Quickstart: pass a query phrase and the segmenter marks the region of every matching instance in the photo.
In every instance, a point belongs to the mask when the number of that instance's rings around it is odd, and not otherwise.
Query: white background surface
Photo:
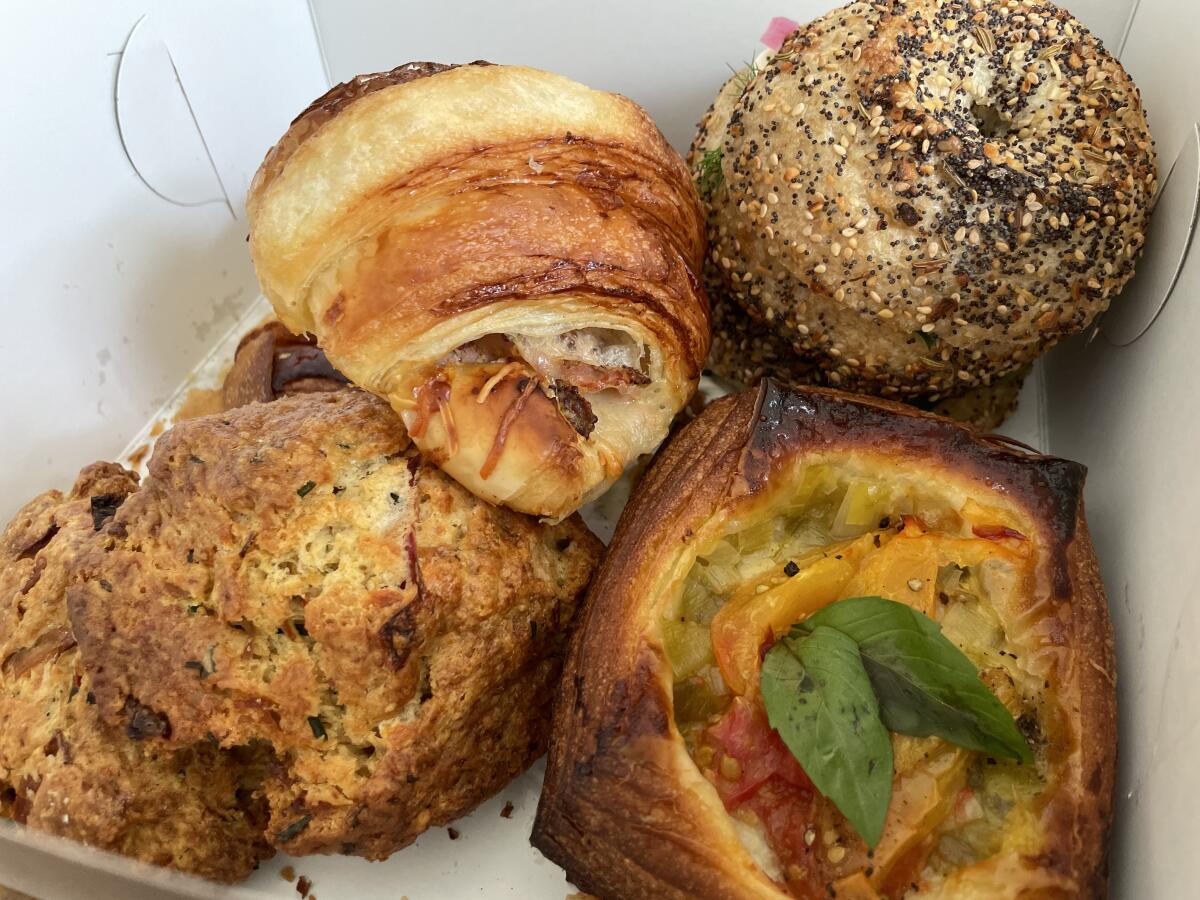
[[[0,226],[0,296],[4,317],[0,346],[6,374],[0,442],[0,514],[5,522],[21,503],[45,487],[70,484],[82,464],[116,455],[258,293],[245,247],[244,192],[263,154],[296,114],[326,86],[308,7],[284,0],[246,4],[230,0],[178,3],[107,0],[103,2],[7,3],[0,8]],[[156,33],[168,44],[217,169],[210,165],[170,68],[136,67],[142,78],[129,83],[123,118],[140,137],[139,160],[171,187],[214,202],[180,207],[153,194],[139,179],[122,147],[115,114],[116,75],[122,49],[137,20],[148,13],[144,34]],[[138,45],[149,55],[154,42]]]
[[[118,453],[257,295],[245,249],[241,199],[258,160],[292,117],[334,80],[415,60],[520,62],[552,69],[642,102],[681,149],[728,69],[750,56],[770,15],[808,18],[832,5],[828,0],[785,4],[757,0],[459,3],[312,0],[320,41],[304,2],[117,2],[7,5],[1,14],[0,165],[0,271],[5,324],[0,340],[9,380],[0,405],[0,516],[46,486],[67,484],[82,464]],[[1194,510],[1200,506],[1200,388],[1192,360],[1200,321],[1200,263],[1191,261],[1162,314],[1145,336],[1127,347],[1079,340],[1049,356],[1043,399],[1034,385],[1009,431],[1090,466],[1089,515],[1118,631],[1122,736],[1113,897],[1194,897],[1194,866],[1199,848],[1200,771],[1190,760],[1199,733],[1200,555],[1194,550]],[[570,891],[560,873],[526,844],[539,784],[531,773],[459,826],[463,836],[453,845],[439,828],[383,865],[348,859],[307,859],[294,863],[320,897],[455,898],[505,896],[559,900]],[[1146,97],[1164,175],[1200,114],[1200,17],[1190,0],[1142,0],[1123,57]],[[46,896],[134,896],[132,889],[0,840],[0,879]],[[122,115],[141,167],[167,193],[201,205],[183,206],[156,197],[139,179],[122,149],[113,110],[118,56],[138,18],[147,12]],[[1117,50],[1132,6],[1127,0],[1075,0],[1069,7]],[[278,876],[278,858],[233,895],[297,896]],[[160,42],[169,48],[192,108],[163,73]],[[1119,303],[1156,305],[1135,283]],[[506,798],[517,805],[512,821],[497,815]],[[1167,265],[1151,248],[1143,267]],[[193,115],[204,141],[186,127]]]
[[[1089,465],[1088,518],[1102,569],[1117,637],[1119,684],[1120,759],[1112,865],[1114,898],[1197,897],[1194,872],[1200,849],[1200,771],[1194,760],[1200,733],[1200,571],[1195,510],[1200,507],[1200,381],[1196,368],[1196,338],[1200,330],[1200,255],[1194,246],[1172,296],[1149,331],[1129,346],[1115,346],[1102,335],[1089,344],[1078,340],[1048,357],[1048,442],[1055,453],[1080,459]],[[1200,119],[1200,10],[1192,3],[1142,0],[1122,59],[1142,91],[1158,149],[1163,177]],[[1153,267],[1173,264],[1149,249],[1140,273],[1120,301],[1152,309],[1160,298],[1143,295],[1138,288]],[[1174,230],[1186,223],[1171,221]]]

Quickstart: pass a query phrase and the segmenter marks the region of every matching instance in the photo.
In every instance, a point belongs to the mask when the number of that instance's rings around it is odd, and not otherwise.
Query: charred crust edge
[[[834,448],[841,444],[865,445],[918,459],[937,459],[1015,497],[1046,529],[1045,537],[1052,556],[1053,585],[1058,598],[1069,598],[1072,589],[1065,552],[1073,540],[1087,469],[1080,463],[1017,448],[1002,439],[979,433],[960,423],[889,401],[850,395],[827,388],[788,389],[767,378],[758,387],[754,424],[738,470],[743,491],[754,494],[766,488],[778,460],[812,448]]]

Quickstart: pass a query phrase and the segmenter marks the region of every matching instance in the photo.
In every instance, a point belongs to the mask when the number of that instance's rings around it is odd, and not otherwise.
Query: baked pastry
[[[713,341],[707,366],[708,370],[727,380],[735,390],[754,385],[762,378],[768,377],[785,386],[799,388],[821,382],[822,377],[807,358],[798,354],[789,341],[776,330],[756,320],[737,305],[727,300],[718,299],[713,304]],[[985,432],[994,431],[1016,409],[1021,389],[1030,367],[1026,366],[983,385],[944,397],[913,398],[909,401],[919,408],[965,422]]]
[[[103,723],[94,704],[91,673],[82,667],[67,615],[66,591],[71,563],[103,523],[137,486],[137,477],[115,465],[101,463],[86,467],[68,495],[52,490],[24,505],[0,537],[0,755],[0,815],[35,829],[219,881],[240,881],[273,852],[263,835],[267,810],[256,786],[256,754],[248,749],[229,754],[203,742],[175,750],[141,740],[139,730]]]
[[[159,439],[144,484],[126,500],[74,560],[75,581],[68,591],[70,622],[102,721],[111,728],[135,730],[161,752],[205,745],[223,748],[263,747],[273,755],[261,788],[269,808],[268,841],[290,853],[351,853],[378,860],[411,842],[425,829],[464,814],[499,789],[543,752],[549,725],[546,709],[560,670],[560,654],[578,596],[588,580],[600,546],[577,516],[551,527],[476,499],[415,453],[395,415],[384,402],[359,390],[291,396],[180,424]]]
[[[227,410],[253,402],[269,402],[282,396],[343,389],[348,385],[348,379],[335,369],[311,336],[293,334],[278,321],[268,321],[248,332],[239,342],[233,363],[224,380],[221,391],[222,407]]]
[[[600,897],[955,898],[1104,896],[1116,750],[1114,657],[1110,624],[1082,506],[1083,467],[1068,461],[1018,452],[951,422],[895,404],[818,389],[791,392],[765,380],[757,390],[718,400],[663,450],[627,508],[588,598],[564,674],[533,842],[583,890]],[[773,668],[799,639],[832,629],[856,641],[879,705],[832,702],[812,707],[822,716],[854,712],[852,737],[836,753],[826,726],[799,731],[773,710],[782,684],[799,701],[831,689],[828,671],[811,660],[788,685]],[[942,727],[987,726],[1004,753],[978,752],[980,732],[953,737],[904,712],[932,671],[963,688],[935,710]],[[899,614],[924,642],[887,662],[856,629],[881,628],[852,611],[880,607]],[[849,803],[829,799],[858,792],[882,803],[870,847]],[[869,741],[870,714],[884,735],[877,758],[895,769],[856,764]],[[917,674],[887,694],[886,667]],[[816,762],[800,765],[797,747],[808,740]],[[981,705],[966,707],[967,681]],[[950,648],[926,657],[925,643]]]
[[[747,314],[792,346],[818,383],[895,398],[936,402],[1018,371],[1055,343],[1090,324],[1134,273],[1157,183],[1155,152],[1137,89],[1121,66],[1083,25],[1052,3],[905,0],[889,4],[852,2],[795,31],[777,52],[727,81],[700,127],[689,159],[706,199],[711,255],[706,271],[712,291],[731,304],[729,317]]]
[[[339,85],[307,109],[265,159],[248,196],[251,251],[263,291],[289,330],[314,334],[334,365],[358,385],[390,400],[421,452],[480,497],[522,511],[559,519],[604,491],[637,456],[653,451],[695,388],[710,341],[707,301],[697,281],[704,250],[703,216],[688,170],[642,109],[623,97],[586,88],[559,76],[519,66],[411,64]]]

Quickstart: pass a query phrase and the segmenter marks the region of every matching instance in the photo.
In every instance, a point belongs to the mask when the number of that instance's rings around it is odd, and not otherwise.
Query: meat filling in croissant
[[[578,329],[544,337],[515,334],[490,335],[457,348],[440,362],[440,367],[458,364],[502,364],[490,382],[492,387],[502,378],[522,373],[533,378],[541,391],[554,401],[564,419],[584,438],[590,438],[599,420],[586,396],[613,389],[617,396],[600,399],[630,398],[635,388],[650,384],[646,350],[625,333],[607,329]],[[490,391],[486,383],[476,402],[486,404]]]
[[[920,883],[931,896],[955,896],[957,880],[999,879],[1026,846],[1038,847],[1049,760],[1039,714],[1046,685],[1042,659],[1028,650],[1038,642],[1013,619],[1034,576],[1035,549],[1010,513],[942,495],[902,476],[864,475],[839,464],[809,466],[794,491],[779,491],[785,505],[747,527],[745,523],[704,547],[663,619],[663,643],[674,672],[674,720],[696,765],[717,791],[743,843],[764,871],[796,897],[824,897],[830,885],[839,897],[896,898]],[[932,737],[892,736],[894,765],[892,796],[881,842],[869,849],[830,800],[822,796],[768,720],[759,685],[764,651],[795,624],[840,598],[878,596],[908,605],[936,621],[979,669],[982,680],[1014,716],[1036,759],[1033,765],[989,757]]]
[[[624,461],[652,451],[671,420],[673,405],[653,376],[656,363],[650,350],[631,335],[614,328],[587,327],[549,334],[492,333],[457,347],[415,376],[410,386],[411,407],[403,413],[413,439],[445,469],[488,480],[512,441],[526,441],[534,435],[558,438],[548,444],[558,464],[576,454],[572,432],[597,447],[607,483],[622,472]],[[475,447],[464,447],[463,434],[490,436]]]

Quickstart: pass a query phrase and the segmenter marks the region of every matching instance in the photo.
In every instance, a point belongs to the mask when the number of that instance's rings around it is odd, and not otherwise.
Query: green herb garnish
[[[931,333],[927,333],[918,329],[914,334],[923,341],[927,348],[932,349],[936,343],[936,337]]]
[[[889,736],[881,720],[878,703],[855,641],[834,628],[820,627],[807,634],[794,633],[781,639],[766,655],[761,674],[762,693],[769,720],[820,792],[831,799],[869,845],[875,846],[881,837],[892,787],[893,755]]]
[[[298,836],[309,824],[312,816],[304,815],[287,826],[276,834],[276,842],[280,844],[286,843]]]
[[[308,717],[308,722],[315,738],[322,739],[326,739],[326,731],[319,715]]]
[[[833,802],[871,847],[880,840],[891,794],[893,763],[888,731],[919,737],[935,736],[967,749],[1031,764],[1033,757],[1011,714],[981,680],[972,662],[942,634],[940,626],[919,611],[882,597],[872,596],[837,601],[795,626],[767,652],[759,681],[769,721],[820,791]]]
[[[722,160],[723,150],[716,148],[705,152],[700,162],[699,173],[696,179],[697,189],[701,197],[706,200],[710,199],[723,182]]]
[[[732,65],[726,64],[733,74],[733,83],[739,93],[743,93],[749,85],[759,73],[756,56],[752,55],[751,59],[743,64],[742,70],[735,70]]]
[[[309,480],[302,485],[297,491],[297,494],[302,498],[314,489],[316,485],[315,481]]]
[[[824,626],[838,629],[856,642],[880,703],[884,725],[894,732],[917,737],[935,736],[970,750],[1031,763],[1033,757],[1011,714],[980,679],[976,668],[957,646],[944,636],[939,625],[915,608],[879,597],[859,597],[829,605],[798,626],[805,631]]]

